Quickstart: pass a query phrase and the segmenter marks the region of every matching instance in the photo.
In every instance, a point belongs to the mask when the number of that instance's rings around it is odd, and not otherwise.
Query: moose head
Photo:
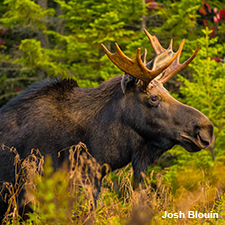
[[[192,57],[180,65],[179,60],[185,40],[183,40],[177,52],[175,54],[172,49],[172,39],[167,50],[163,48],[156,37],[151,35],[145,30],[144,30],[150,41],[157,55],[155,58],[146,64],[146,59],[147,50],[141,55],[138,47],[136,58],[131,59],[124,55],[116,43],[117,50],[115,54],[109,52],[104,45],[102,45],[107,55],[112,62],[125,73],[122,79],[121,84],[124,95],[123,108],[129,111],[124,119],[138,133],[147,141],[148,150],[147,153],[153,159],[172,147],[177,144],[182,145],[188,152],[195,152],[208,147],[214,143],[213,125],[206,116],[196,109],[183,104],[174,99],[162,85],[179,71],[187,66],[196,56],[200,46],[199,44]],[[137,108],[134,104],[134,100],[136,100]],[[133,118],[140,118],[137,120],[131,119]]]

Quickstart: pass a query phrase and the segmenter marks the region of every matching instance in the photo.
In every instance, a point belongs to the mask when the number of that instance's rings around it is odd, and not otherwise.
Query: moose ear
[[[126,91],[130,90],[135,86],[138,81],[138,79],[130,75],[125,73],[122,78],[121,83],[121,87],[124,94],[126,93]]]
[[[155,70],[159,68],[165,64],[173,57],[173,53],[171,49],[170,49],[168,50],[167,50],[159,54],[152,60],[146,64],[146,67],[150,70]],[[154,79],[157,79],[158,80],[163,77],[165,70]]]
[[[134,77],[130,75],[125,73],[122,78],[121,83],[121,87],[124,94],[126,93],[126,91],[131,89],[138,83],[139,79]],[[146,64],[146,60],[147,50],[145,49],[141,56],[141,59],[144,64]]]

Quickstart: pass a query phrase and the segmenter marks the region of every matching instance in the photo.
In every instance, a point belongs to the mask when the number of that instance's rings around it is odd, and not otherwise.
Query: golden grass
[[[122,169],[109,174],[103,178],[102,187],[97,206],[95,209],[93,194],[96,190],[93,184],[95,178],[99,181],[101,178],[101,170],[104,168],[98,164],[94,158],[90,156],[85,145],[80,143],[70,148],[69,165],[65,165],[58,170],[54,171],[51,165],[51,159],[48,157],[44,158],[38,151],[32,151],[30,156],[26,159],[22,161],[14,149],[10,149],[15,152],[15,161],[24,170],[16,171],[17,186],[5,183],[11,194],[9,201],[10,206],[6,214],[4,224],[20,224],[17,206],[17,195],[21,188],[26,188],[26,199],[24,203],[32,202],[34,212],[29,214],[29,219],[23,222],[23,224],[65,224],[123,224],[131,225],[136,224],[140,225],[151,224],[225,224],[225,201],[224,194],[225,174],[223,169],[223,165],[216,165],[213,169],[211,179],[206,179],[205,172],[206,171],[193,167],[186,171],[181,171],[176,174],[177,178],[177,187],[175,191],[173,186],[164,178],[164,170],[156,175],[156,187],[152,187],[153,171],[148,178],[144,176],[144,181],[137,190],[133,190],[132,185],[132,181],[133,171],[130,165]],[[177,213],[181,211],[187,216],[189,211],[197,211],[201,213],[215,212],[219,214],[219,218],[178,218],[162,218],[166,211],[169,213]],[[195,185],[190,188],[190,183],[195,180]],[[109,169],[105,164],[105,168]]]

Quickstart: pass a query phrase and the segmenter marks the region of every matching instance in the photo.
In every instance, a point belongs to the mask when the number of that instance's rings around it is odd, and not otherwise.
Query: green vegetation
[[[215,134],[216,140],[213,148],[195,153],[188,153],[183,148],[176,146],[160,159],[156,164],[149,168],[144,184],[135,192],[132,188],[132,170],[130,166],[110,174],[105,178],[97,208],[91,211],[93,205],[90,201],[90,189],[85,187],[74,191],[65,172],[52,173],[50,160],[46,159],[44,177],[37,176],[33,181],[37,191],[33,192],[36,210],[24,224],[68,224],[72,223],[83,224],[89,221],[95,224],[223,224],[224,217],[225,163],[225,64],[224,60],[225,44],[225,28],[224,24],[225,16],[220,10],[225,10],[223,3],[213,0],[206,1],[186,0],[175,1],[169,0],[156,1],[157,5],[152,1],[135,0],[131,1],[120,0],[110,1],[71,0],[67,1],[61,0],[5,0],[0,3],[1,24],[0,29],[0,105],[3,105],[33,82],[55,76],[59,77],[76,79],[79,85],[85,87],[93,87],[106,80],[121,73],[106,57],[99,43],[104,43],[111,51],[115,51],[114,43],[117,42],[125,54],[131,57],[135,56],[137,47],[148,48],[148,59],[154,58],[154,52],[149,43],[148,39],[142,30],[146,28],[150,33],[156,35],[165,49],[169,45],[170,39],[174,40],[174,51],[176,51],[182,39],[186,39],[183,52],[180,61],[182,62],[188,58],[200,42],[201,47],[195,60],[175,77],[168,81],[165,85],[178,100],[202,111],[215,124]],[[219,219],[162,219],[163,211],[174,212],[182,211],[219,212]],[[8,215],[12,224],[19,224],[16,213]],[[79,212],[79,217],[74,218],[74,212]],[[176,159],[170,161],[168,156]]]

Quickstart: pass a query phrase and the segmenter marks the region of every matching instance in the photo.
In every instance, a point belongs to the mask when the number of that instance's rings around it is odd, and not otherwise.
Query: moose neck
[[[84,130],[81,132],[76,130],[70,131],[73,132],[80,133],[79,141],[83,141],[87,146],[89,153],[101,164],[108,163],[113,170],[124,166],[133,160],[132,159],[134,150],[143,149],[146,144],[144,140],[136,131],[123,121],[124,106],[123,101],[125,97],[121,88],[121,77],[116,77],[105,82],[98,87],[90,89],[77,88],[81,90],[74,89],[73,96],[77,96],[70,99],[76,99],[73,110],[69,113],[73,120],[75,120],[77,125],[79,123],[79,128]]]

